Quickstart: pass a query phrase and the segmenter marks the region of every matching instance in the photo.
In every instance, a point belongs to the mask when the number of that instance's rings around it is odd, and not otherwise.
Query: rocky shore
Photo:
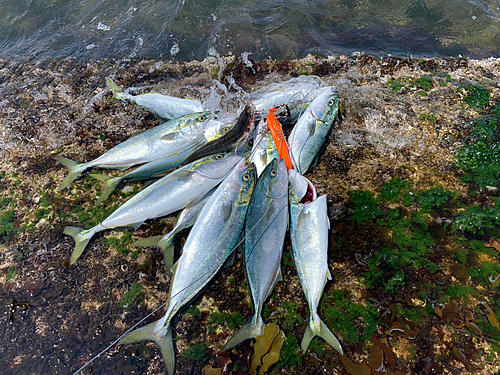
[[[349,358],[358,364],[370,357],[369,375],[377,342],[372,335],[393,353],[394,364],[385,352],[384,365],[393,374],[462,374],[467,369],[490,375],[500,370],[500,328],[491,323],[482,301],[496,313],[498,293],[484,278],[482,265],[499,263],[499,252],[482,253],[473,244],[486,243],[498,232],[498,224],[472,231],[449,229],[461,212],[472,206],[485,210],[494,208],[498,187],[464,180],[464,170],[457,166],[457,152],[469,141],[476,119],[490,114],[500,99],[500,59],[417,59],[386,56],[380,60],[360,53],[349,56],[309,57],[288,61],[250,61],[246,56],[212,57],[201,62],[167,63],[160,61],[107,60],[84,62],[69,58],[39,61],[27,59],[0,59],[0,353],[0,374],[71,374],[167,299],[170,276],[162,263],[162,253],[152,248],[138,250],[129,246],[136,239],[168,232],[176,219],[172,217],[148,222],[137,231],[126,229],[108,232],[93,240],[76,265],[68,267],[73,241],[61,232],[66,225],[82,227],[103,218],[143,185],[128,185],[97,208],[94,203],[103,187],[86,173],[64,192],[55,192],[68,171],[52,158],[57,155],[80,161],[89,161],[135,133],[159,124],[154,116],[128,102],[114,101],[104,79],[109,76],[122,87],[134,87],[133,93],[155,91],[176,96],[218,101],[225,110],[236,110],[249,92],[300,75],[316,75],[339,90],[342,113],[317,168],[308,175],[320,194],[327,194],[332,228],[330,262],[331,280],[327,285],[320,314],[327,315]],[[249,342],[230,354],[219,353],[223,344],[252,315],[242,261],[238,253],[234,266],[224,269],[184,314],[179,314],[174,325],[178,374],[244,374],[251,350]],[[283,269],[284,281],[276,285],[268,306],[266,322],[277,322],[288,336],[279,363],[270,372],[276,374],[354,374],[336,352],[319,340],[303,358],[296,352],[305,329],[307,316],[305,300],[286,243]],[[423,224],[410,215],[426,213],[426,230],[433,236],[424,257],[434,264],[399,265],[406,279],[398,283],[394,272],[371,281],[368,272],[375,272],[371,262],[398,234],[379,213],[365,213],[373,222],[356,220],[357,196],[353,191],[361,192],[384,213],[399,211],[414,235]],[[96,374],[161,374],[164,370],[161,356],[154,343],[111,348],[89,367]],[[397,181],[404,181],[398,191],[421,196],[435,188],[446,193],[443,203],[426,209],[421,200],[383,198],[382,194]],[[327,311],[333,305],[343,312],[356,307],[351,325],[336,330],[334,314]],[[449,291],[457,285],[469,288],[467,294]],[[342,310],[334,296],[348,302]],[[486,93],[490,94],[483,103],[477,104]],[[418,330],[415,338],[405,333]],[[463,259],[460,250],[470,249]],[[379,263],[377,273],[386,267]],[[482,318],[469,318],[469,312]],[[161,317],[161,310],[150,319]],[[184,241],[179,238],[177,252]],[[418,252],[409,245],[409,253]],[[404,246],[396,241],[395,249]]]

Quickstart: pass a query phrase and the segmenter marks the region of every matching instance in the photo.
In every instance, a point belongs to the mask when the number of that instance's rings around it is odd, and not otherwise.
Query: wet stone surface
[[[97,234],[74,266],[68,266],[74,242],[62,233],[65,226],[87,227],[100,221],[133,193],[119,190],[98,208],[94,204],[103,187],[86,173],[62,193],[55,191],[68,171],[52,158],[60,156],[87,162],[140,131],[159,124],[158,119],[132,104],[113,100],[104,78],[109,76],[122,87],[135,87],[134,93],[153,91],[207,101],[216,79],[228,89],[226,93],[217,85],[224,110],[236,110],[247,92],[303,74],[319,75],[325,83],[338,86],[342,115],[330,137],[317,167],[307,175],[321,194],[327,194],[332,229],[329,265],[332,279],[326,286],[320,312],[330,327],[337,319],[329,307],[345,305],[354,320],[345,330],[333,328],[348,355],[356,364],[368,358],[376,341],[370,338],[374,334],[391,348],[396,364],[385,363],[392,373],[461,374],[472,365],[460,359],[459,350],[484,374],[494,374],[499,368],[495,330],[479,336],[463,327],[468,309],[481,312],[478,300],[497,301],[498,294],[468,273],[469,261],[457,262],[459,250],[455,237],[435,220],[456,215],[453,206],[449,212],[435,212],[428,227],[436,241],[428,258],[440,268],[436,272],[425,266],[406,270],[405,281],[389,291],[383,285],[366,285],[368,265],[395,231],[350,219],[354,190],[379,193],[381,188],[394,179],[408,181],[421,191],[437,186],[453,191],[458,202],[486,207],[492,198],[482,194],[471,196],[455,164],[456,151],[471,132],[471,122],[485,110],[465,104],[463,86],[470,84],[487,89],[490,95],[489,108],[499,101],[500,60],[434,59],[413,60],[388,56],[380,61],[364,54],[323,58],[311,56],[301,60],[253,62],[251,69],[235,56],[176,65],[155,61],[107,60],[84,62],[68,59],[32,62],[28,59],[0,59],[0,206],[2,211],[0,236],[0,374],[72,374],[129,328],[167,300],[170,275],[164,266],[161,252],[153,248],[136,249],[129,246],[135,240],[168,232],[175,222],[173,217],[146,222],[139,230],[123,229]],[[200,374],[206,366],[217,368],[229,362],[224,373],[245,374],[252,347],[246,342],[228,355],[220,352],[224,344],[252,314],[242,259],[238,253],[234,266],[223,269],[186,311],[174,318],[177,374]],[[320,340],[314,340],[309,353],[301,357],[294,348],[299,346],[308,318],[306,303],[289,252],[287,237],[283,262],[283,281],[277,284],[264,312],[265,322],[277,322],[287,335],[280,362],[271,369],[272,374],[349,374],[339,355]],[[112,347],[82,372],[97,374],[160,374],[165,372],[160,353],[153,343]],[[465,296],[457,293],[444,297],[438,291],[459,284],[476,290]],[[419,332],[415,339],[409,338],[416,328],[407,311],[423,311],[418,321]],[[443,318],[431,311],[434,300],[448,306]],[[402,216],[417,210],[392,203],[386,209],[399,207]],[[477,256],[498,263],[498,253]],[[186,236],[177,238],[176,257]],[[148,323],[163,316],[161,310],[148,319]],[[397,321],[404,329],[388,332]],[[473,239],[488,242],[484,232]],[[368,331],[370,313],[376,316]],[[137,191],[143,184],[133,185]]]

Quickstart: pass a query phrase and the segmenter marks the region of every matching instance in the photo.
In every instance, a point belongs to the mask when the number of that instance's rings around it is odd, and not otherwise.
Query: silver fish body
[[[65,188],[81,174],[85,170],[92,167],[111,168],[128,168],[132,166],[149,162],[161,158],[183,152],[197,145],[204,138],[204,131],[208,124],[212,120],[212,116],[210,112],[202,112],[189,114],[154,127],[138,134],[119,144],[97,158],[85,163],[78,163],[72,160],[64,158],[54,158],[70,169],[69,174],[58,189],[61,190]]]
[[[332,87],[327,87],[321,94],[317,96],[297,122],[288,138],[288,142],[294,166],[300,174],[305,174],[310,168],[314,161],[317,157],[331,130],[337,116],[339,107],[339,100],[336,88]]]
[[[271,134],[268,130],[267,126],[264,120],[261,120],[258,127],[256,128],[251,156],[249,160],[256,165],[257,175],[260,176],[263,171],[268,164],[275,158],[279,157],[274,141]]]
[[[289,192],[290,212],[290,233],[292,254],[299,278],[308,303],[310,314],[307,328],[301,345],[303,354],[305,354],[312,338],[317,335],[321,337],[342,355],[343,349],[337,339],[317,314],[317,309],[326,283],[331,277],[328,267],[328,249],[329,221],[327,213],[327,203],[326,194],[315,199],[316,194],[313,185],[294,170],[289,170],[290,184]],[[297,186],[296,179],[305,179],[309,184],[309,189],[313,191],[311,195],[312,201],[305,204],[301,203],[303,191],[297,196],[292,186]]]
[[[164,235],[156,236],[142,239],[132,243],[132,247],[142,247],[155,246],[160,248],[164,255],[164,261],[165,265],[168,270],[172,268],[174,256],[174,241],[177,234],[193,226],[201,211],[210,197],[213,193],[215,189],[213,189],[205,195],[199,202],[192,202],[187,205],[178,216],[176,223],[170,232]]]
[[[264,324],[261,315],[264,302],[270,294],[274,286],[281,276],[280,267],[283,245],[288,223],[288,175],[284,160],[273,159],[260,176],[255,187],[248,210],[245,226],[245,247],[244,256],[247,278],[252,298],[254,313],[251,319],[228,341],[223,350],[227,351],[247,339],[254,338],[263,334]]]
[[[72,264],[78,259],[89,241],[94,234],[107,229],[130,226],[138,227],[146,220],[164,216],[184,208],[190,202],[198,199],[203,196],[222,181],[243,157],[231,153],[227,153],[203,158],[175,171],[164,177],[138,193],[123,204],[99,224],[92,228],[85,230],[67,226],[63,232],[73,237],[76,243],[70,262]]]
[[[130,181],[145,180],[163,177],[168,172],[180,166],[194,152],[205,145],[210,143],[218,139],[229,132],[233,128],[235,124],[230,122],[222,121],[213,117],[207,124],[203,132],[203,136],[197,141],[192,143],[190,147],[148,162],[121,176],[115,177],[111,177],[99,174],[91,174],[91,176],[101,181],[105,184],[105,189],[98,199],[97,204],[105,200],[120,183],[125,180]]]
[[[148,93],[135,96],[127,93],[123,92],[121,88],[114,83],[110,78],[106,78],[107,84],[113,92],[113,97],[117,99],[129,101],[145,109],[161,119],[168,120],[182,116],[189,113],[200,112],[204,110],[201,101],[189,99],[184,99],[156,93]]]
[[[171,320],[180,309],[199,293],[202,288],[209,282],[222,266],[227,258],[234,250],[237,245],[244,223],[247,210],[255,183],[256,178],[253,164],[246,165],[244,159],[224,181],[209,199],[203,208],[184,245],[182,255],[173,267],[174,274],[171,283],[166,314],[158,321],[133,332],[123,338],[120,344],[148,340],[153,340],[159,345],[169,374],[173,374],[175,362],[172,339]]]
[[[275,83],[255,92],[251,93],[250,98],[251,103],[256,107],[256,117],[265,117],[270,109],[282,105],[287,105],[290,111],[291,119],[280,120],[280,122],[296,121],[300,115],[321,91],[320,85],[322,84],[321,79],[315,76],[301,76],[284,82]]]

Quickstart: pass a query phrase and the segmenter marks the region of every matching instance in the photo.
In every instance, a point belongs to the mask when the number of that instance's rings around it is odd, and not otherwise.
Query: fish
[[[233,150],[242,144],[248,137],[250,133],[254,128],[254,118],[253,116],[254,108],[247,105],[243,111],[240,114],[236,122],[228,132],[216,140],[203,146],[188,157],[183,164],[186,164],[192,161],[207,155],[210,155],[216,152],[223,152]]]
[[[168,120],[182,116],[190,113],[201,112],[205,109],[200,101],[191,99],[184,99],[152,92],[135,96],[124,92],[118,85],[106,76],[106,80],[108,87],[113,91],[113,98],[120,100],[127,100],[145,109],[157,117],[164,120]]]
[[[132,247],[144,247],[155,246],[160,248],[164,255],[164,262],[167,269],[170,270],[173,264],[174,250],[174,244],[175,236],[182,231],[187,229],[194,225],[195,222],[201,211],[208,200],[213,193],[213,190],[206,194],[204,198],[199,201],[187,205],[182,211],[177,219],[176,223],[171,231],[164,235],[150,237],[139,240],[131,244]]]
[[[274,83],[250,94],[249,100],[255,107],[255,115],[258,119],[266,117],[270,109],[283,105],[287,106],[289,110],[288,116],[279,120],[284,124],[289,124],[295,122],[305,110],[308,106],[322,90],[321,86],[322,82],[320,78],[316,76],[300,76],[287,81]]]
[[[319,156],[320,151],[324,144],[330,132],[337,117],[339,108],[339,98],[335,87],[326,87],[321,94],[317,96],[309,106],[304,114],[299,119],[293,129],[288,138],[288,142],[294,166],[300,174],[304,175],[308,171]]]
[[[89,229],[84,229],[68,226],[64,229],[64,233],[72,237],[75,241],[75,247],[71,256],[70,265],[74,264],[81,254],[94,234],[107,229],[130,226],[136,229],[146,220],[164,216],[184,208],[188,204],[199,199],[224,179],[242,158],[241,156],[233,153],[222,153],[213,156],[209,156],[194,162],[167,175],[141,191],[129,199],[99,224]]]
[[[326,283],[331,277],[328,267],[328,253],[329,219],[327,213],[327,196],[323,195],[317,198],[315,187],[304,177],[294,170],[289,170],[290,235],[292,255],[303,290],[307,300],[310,314],[307,327],[301,343],[302,354],[305,354],[311,341],[315,336],[319,336],[343,356],[343,349],[337,338],[320,318],[317,311],[318,305]]]
[[[151,161],[140,166],[132,171],[121,176],[113,177],[100,174],[90,174],[91,177],[97,179],[105,184],[105,188],[97,200],[96,204],[100,204],[124,181],[133,181],[154,179],[162,177],[172,170],[180,166],[191,154],[204,145],[214,141],[228,133],[233,128],[235,124],[224,121],[214,118],[208,122],[204,132],[204,136],[190,147],[182,151]]]
[[[195,147],[203,138],[205,129],[212,118],[211,112],[199,112],[186,115],[164,123],[140,133],[115,146],[99,157],[91,161],[83,163],[79,163],[70,159],[59,157],[53,158],[69,169],[69,174],[57,190],[60,191],[67,187],[87,169],[92,167],[126,169],[135,165],[147,163],[154,160],[181,152],[186,152],[186,150]]]
[[[256,164],[257,175],[260,176],[262,172],[269,163],[275,158],[279,158],[278,152],[277,150],[271,134],[268,130],[265,120],[261,120],[258,125],[255,131],[253,146],[251,154],[249,161],[254,162],[255,166]]]
[[[236,247],[242,231],[247,210],[256,181],[255,166],[243,159],[217,189],[204,206],[184,245],[182,255],[173,267],[173,273],[166,313],[160,320],[133,331],[120,340],[119,344],[123,344],[149,340],[156,342],[160,347],[168,374],[174,374],[175,360],[172,336],[171,322],[176,313],[186,304],[194,298],[215,275]]]
[[[244,256],[245,266],[254,312],[250,320],[241,328],[234,335],[224,346],[223,351],[228,351],[247,339],[254,338],[263,334],[265,326],[261,316],[264,302],[270,294],[274,286],[281,278],[281,270],[280,266],[284,241],[288,223],[288,176],[285,161],[274,158],[264,170],[258,180],[251,198],[245,225],[245,239]]]

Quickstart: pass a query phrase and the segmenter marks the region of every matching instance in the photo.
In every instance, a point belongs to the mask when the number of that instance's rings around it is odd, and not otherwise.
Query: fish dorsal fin
[[[147,129],[145,130],[138,131],[134,133],[129,137],[131,138],[135,137],[145,132]]]
[[[175,132],[171,132],[163,135],[160,139],[166,141],[173,141],[177,139],[178,137],[177,133]]]
[[[327,280],[331,280],[332,279],[331,274],[329,269],[327,269],[325,277],[325,285],[327,281]]]
[[[282,281],[282,277],[281,266],[278,270],[276,277],[274,281],[273,286],[271,289],[271,290],[274,289],[274,288],[279,281]]]
[[[224,203],[221,208],[221,210],[222,216],[224,221],[226,221],[230,218],[232,211],[232,210],[234,203],[233,201],[229,201],[229,202]]]
[[[311,121],[308,127],[309,135],[311,137],[315,134],[316,128],[316,121]]]

